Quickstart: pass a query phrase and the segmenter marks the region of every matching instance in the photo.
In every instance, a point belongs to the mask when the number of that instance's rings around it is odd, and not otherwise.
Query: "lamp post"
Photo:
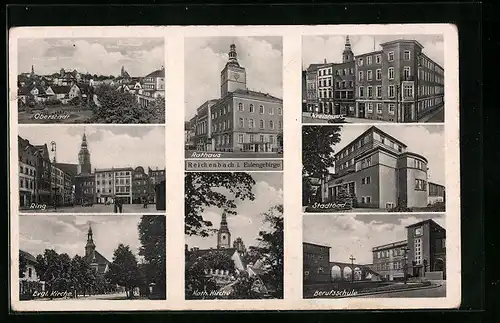
[[[351,283],[353,283],[354,277],[354,260],[357,259],[352,256],[354,255],[350,255],[350,258],[349,258],[351,261]]]
[[[53,168],[55,168],[51,170],[51,174],[54,178],[54,189],[53,187],[54,193],[53,202],[54,206],[54,210],[56,210],[57,206],[57,191],[56,193],[57,187],[57,177],[55,165],[56,163],[56,149],[57,149],[55,141],[51,141],[51,150],[54,154],[53,161]]]
[[[403,267],[404,275],[404,284],[407,284],[407,273],[408,269],[407,262],[407,254],[410,249],[407,247],[403,247],[402,249],[404,253],[404,263]]]

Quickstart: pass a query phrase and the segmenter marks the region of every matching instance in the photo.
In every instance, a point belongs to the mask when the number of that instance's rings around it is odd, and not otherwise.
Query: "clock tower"
[[[230,44],[229,58],[224,68],[221,72],[221,98],[224,98],[227,94],[236,90],[241,89],[246,90],[246,73],[245,68],[240,66],[238,62],[237,57],[236,47],[234,44]]]
[[[226,216],[226,215],[225,211],[222,215],[221,224],[220,222],[220,227],[217,234],[217,249],[230,248],[230,242],[231,234],[228,228]]]
[[[78,156],[78,166],[77,173],[80,174],[90,174],[91,170],[90,153],[88,149],[85,131],[84,131],[82,139],[82,141],[80,149]]]

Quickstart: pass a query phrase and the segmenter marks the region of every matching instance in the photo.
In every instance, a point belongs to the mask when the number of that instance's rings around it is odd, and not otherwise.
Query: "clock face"
[[[238,73],[234,73],[234,75],[233,76],[236,81],[239,79],[240,75]]]
[[[416,228],[415,231],[415,235],[421,235],[422,233],[422,228]]]

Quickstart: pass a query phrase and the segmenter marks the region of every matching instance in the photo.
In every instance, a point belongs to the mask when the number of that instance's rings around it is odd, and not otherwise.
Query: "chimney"
[[[326,58],[324,58],[324,64],[328,63],[327,62]]]

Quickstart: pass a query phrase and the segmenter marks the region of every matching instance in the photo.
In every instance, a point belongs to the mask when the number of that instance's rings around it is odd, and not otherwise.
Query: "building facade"
[[[140,204],[144,203],[144,200],[150,201],[154,201],[154,198],[152,196],[152,186],[151,186],[148,174],[146,174],[143,167],[139,166],[134,169],[133,173],[132,188],[132,203],[136,204]]]
[[[266,93],[252,91],[247,88],[246,71],[238,62],[236,48],[233,43],[230,48],[228,61],[221,72],[221,99],[207,101],[197,109],[195,133],[196,150],[230,152],[242,151],[249,152],[277,152],[281,149],[279,137],[283,130],[283,111],[282,100]]]
[[[424,54],[422,45],[414,40],[396,40],[380,44],[381,50],[361,54],[354,56],[348,36],[346,36],[345,46],[342,57],[342,63],[320,64],[311,64],[306,71],[306,111],[327,114],[340,114],[352,117],[393,122],[416,122],[444,105],[444,70],[441,66]],[[331,75],[333,75],[333,82],[329,82]]]
[[[396,40],[381,44],[382,50],[367,53],[356,56],[356,117],[395,122],[417,122],[420,118],[442,106],[444,102],[444,69],[425,55],[421,44],[414,40]]]
[[[18,136],[19,165],[19,199],[20,207],[29,207],[31,203],[37,201],[37,173],[38,163],[37,150],[26,140]]]
[[[331,282],[330,273],[330,247],[322,245],[305,242],[303,242],[303,278],[304,284],[319,283]]]
[[[444,203],[445,201],[445,187],[442,185],[431,182],[428,182],[428,195],[429,193],[428,204],[431,205],[437,203]]]
[[[151,73],[145,76],[142,80],[142,85],[136,94],[138,102],[141,106],[146,106],[150,104],[155,101],[159,97],[165,97],[165,70],[163,66],[162,68]]]
[[[74,177],[74,181],[75,193],[74,192],[75,199],[75,203],[79,205],[91,204],[96,203],[96,190],[95,179],[94,174],[79,174]]]
[[[392,281],[395,280],[404,280],[405,266],[408,266],[407,261],[408,259],[407,240],[405,240],[379,246],[372,248],[373,258],[373,264],[372,269],[381,275],[383,279]]]
[[[120,198],[124,204],[132,204],[132,176],[134,169],[130,167],[123,168],[95,169],[94,173],[95,177],[96,201],[98,203],[112,203],[116,198]]]
[[[410,208],[417,207],[424,207],[428,205],[427,173],[428,163],[425,157],[407,150],[407,145],[377,128],[372,126],[341,150],[335,154],[335,173],[330,176],[322,188],[323,195],[321,199],[325,202],[338,202],[340,197],[350,196],[355,207],[390,209],[398,206]]]

